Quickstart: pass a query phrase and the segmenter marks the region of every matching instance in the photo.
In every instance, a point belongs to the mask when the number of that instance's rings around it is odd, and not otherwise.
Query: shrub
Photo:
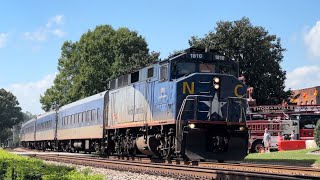
[[[320,121],[318,121],[315,128],[314,133],[314,138],[316,143],[319,148],[320,146]]]
[[[76,172],[74,168],[70,167],[51,165],[46,164],[42,161],[37,159],[24,157],[5,152],[5,151],[0,149],[0,180],[5,179],[10,179],[33,180],[40,180],[44,179],[51,180],[71,180],[76,179],[83,180],[87,179],[94,180],[99,180],[104,178],[99,175],[89,175],[88,171],[80,172]]]
[[[4,161],[0,161],[0,179],[4,179],[5,176],[9,165],[8,162]]]

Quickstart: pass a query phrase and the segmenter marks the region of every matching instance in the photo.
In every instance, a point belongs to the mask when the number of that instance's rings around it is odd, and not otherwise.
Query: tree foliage
[[[1,90],[0,88],[0,142],[5,142],[8,137],[12,136],[12,132],[11,130],[12,126],[20,123],[23,119],[21,111],[21,108],[17,105],[19,105],[19,103],[15,96],[10,92],[9,92],[2,88]]]
[[[316,143],[319,148],[320,146],[320,121],[318,121],[315,128],[314,133],[314,138]]]
[[[21,108],[17,105],[19,105],[19,103],[15,96],[10,92],[9,92],[2,88],[1,90],[0,88],[0,131],[1,131],[6,128],[10,128],[14,125],[17,124],[22,121],[22,117]]]
[[[285,86],[284,82],[286,78],[286,72],[280,67],[285,49],[281,47],[280,38],[277,38],[276,35],[270,35],[263,27],[257,26],[253,26],[248,18],[243,18],[240,20],[231,22],[229,21],[222,21],[218,22],[215,31],[211,31],[202,38],[193,36],[189,41],[190,46],[215,49],[226,54],[228,56],[237,60],[239,60],[240,70],[246,78],[246,83],[254,88],[254,92],[253,96],[259,105],[276,104],[280,104],[284,100],[288,100],[291,94],[290,91],[284,91]]]
[[[60,106],[100,92],[105,90],[107,86],[107,80],[126,73],[134,71],[141,67],[154,62],[158,60],[159,54],[157,53],[150,53],[144,38],[136,32],[125,28],[114,29],[108,25],[102,25],[96,27],[94,31],[89,31],[81,36],[80,40],[76,42],[66,41],[62,46],[61,51],[61,55],[58,61],[58,68],[59,72],[54,81],[54,85],[46,91],[40,100],[45,111],[49,110],[53,102],[58,102]]]
[[[26,122],[31,119],[36,117],[36,115],[34,115],[28,111],[24,112],[22,112],[23,122],[23,123]]]

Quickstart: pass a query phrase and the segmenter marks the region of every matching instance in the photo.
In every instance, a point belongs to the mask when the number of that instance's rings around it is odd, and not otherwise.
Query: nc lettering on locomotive
[[[188,90],[188,94],[194,94],[194,82],[191,82],[191,88],[188,83],[189,82],[183,82],[183,94],[186,94],[187,89]]]

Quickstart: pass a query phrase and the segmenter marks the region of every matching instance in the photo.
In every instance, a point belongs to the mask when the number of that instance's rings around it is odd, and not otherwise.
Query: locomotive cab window
[[[196,64],[192,62],[175,62],[177,63],[173,63],[173,65],[171,66],[173,66],[171,71],[172,79],[177,79],[181,77],[186,76],[188,75],[196,72]]]
[[[207,63],[203,63],[199,65],[199,70],[200,72],[209,73],[214,73],[215,71],[215,66],[216,65]]]
[[[223,74],[227,74],[234,75],[236,77],[238,77],[238,73],[236,68],[230,65],[227,65],[223,64],[225,65],[220,65],[219,68],[219,73]]]
[[[166,65],[162,65],[160,68],[160,72],[159,70],[160,74],[159,78],[161,79],[159,79],[162,83],[162,81],[166,81],[168,78],[168,64],[164,64]]]

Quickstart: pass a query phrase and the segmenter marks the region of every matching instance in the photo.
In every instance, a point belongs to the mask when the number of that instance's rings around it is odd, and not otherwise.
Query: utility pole
[[[16,133],[17,125],[16,126],[15,121],[19,118],[15,117],[10,119],[14,121],[11,131],[12,129],[12,139],[10,147],[11,145],[11,147],[15,147],[16,145],[16,140],[15,142],[16,137]],[[9,142],[8,145],[9,147]]]
[[[58,123],[58,114],[59,106],[57,102],[55,101],[53,104],[53,108],[55,112],[55,127],[54,142],[55,146],[54,148],[57,152],[59,148],[58,147],[57,133]]]

